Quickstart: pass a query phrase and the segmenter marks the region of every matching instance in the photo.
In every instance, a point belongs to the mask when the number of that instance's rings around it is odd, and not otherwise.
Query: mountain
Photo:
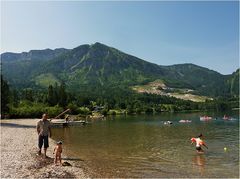
[[[12,62],[13,61],[30,60],[46,60],[51,59],[60,55],[68,51],[68,49],[60,48],[53,50],[49,49],[41,50],[32,50],[28,52],[16,53],[15,53],[8,52],[1,54],[1,59],[4,61]]]
[[[72,49],[58,49],[52,50],[48,49],[44,50],[33,50],[29,52],[24,52],[19,54],[13,53],[5,53],[1,54],[2,69],[2,73],[12,86],[26,88],[26,87],[45,88],[50,84],[65,82],[68,89],[76,92],[81,89],[91,86],[109,87],[124,86],[125,88],[136,85],[143,85],[156,80],[162,80],[168,87],[181,88],[185,88],[193,90],[193,93],[198,94],[212,96],[234,95],[238,95],[238,87],[239,71],[230,75],[223,75],[215,71],[192,64],[185,64],[166,66],[157,65],[127,54],[113,48],[100,43],[96,43],[92,45],[82,45]]]
[[[236,70],[236,72],[234,72],[230,75],[226,77],[228,86],[230,91],[230,94],[233,96],[237,94],[239,94],[239,77],[240,71],[238,70],[240,69]]]
[[[22,87],[28,87],[31,83],[31,79],[30,75],[38,70],[40,66],[48,61],[65,53],[70,50],[62,48],[61,48],[53,50],[49,49],[41,50],[32,50],[28,52],[16,53],[11,53],[9,52],[1,54],[1,61],[2,73],[9,81],[13,86]]]
[[[230,93],[229,92],[229,87],[227,84],[226,79],[226,75],[223,75],[215,71],[202,67],[192,64],[178,64],[180,65],[176,65],[168,66],[167,69],[168,69],[170,73],[168,82],[169,86],[173,86],[182,88],[187,87],[196,90],[197,94],[199,94],[211,96],[219,96]],[[185,85],[187,84],[188,86]]]

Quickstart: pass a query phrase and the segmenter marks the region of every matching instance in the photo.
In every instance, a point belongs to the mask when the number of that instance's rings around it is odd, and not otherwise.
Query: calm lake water
[[[147,115],[121,116],[109,117],[104,121],[98,121],[88,125],[53,129],[53,139],[63,141],[64,153],[73,158],[84,160],[84,164],[88,167],[92,177],[220,177],[222,178],[239,176],[239,116],[238,111],[226,113],[237,120],[225,121],[221,119],[224,114],[216,113],[207,113],[218,119],[208,122],[201,122],[198,117],[203,113],[178,113],[154,115]],[[209,148],[205,150],[205,154],[197,154],[195,150],[195,145],[191,145],[190,138],[198,135],[199,133],[203,133],[205,141]],[[167,126],[162,123],[168,120],[174,121],[171,126]],[[192,123],[178,123],[182,119],[192,120]],[[224,151],[224,147],[227,147],[227,151]]]

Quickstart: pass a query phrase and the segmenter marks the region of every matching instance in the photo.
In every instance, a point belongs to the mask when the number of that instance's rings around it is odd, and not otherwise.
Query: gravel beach
[[[22,119],[20,120],[1,120],[1,141],[0,145],[1,153],[1,157],[0,174],[1,178],[85,178],[89,177],[83,172],[82,164],[84,163],[71,161],[68,156],[64,155],[64,150],[63,153],[62,160],[68,162],[73,166],[55,166],[53,162],[53,149],[56,143],[50,138],[49,142],[50,147],[48,148],[47,155],[50,157],[46,159],[41,156],[37,156],[37,141],[36,124],[39,119]]]

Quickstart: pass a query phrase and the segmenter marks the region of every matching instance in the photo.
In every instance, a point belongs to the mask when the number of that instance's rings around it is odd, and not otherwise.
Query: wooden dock
[[[51,124],[53,127],[57,126],[55,127],[60,127],[75,126],[80,126],[88,124],[88,122],[84,120],[78,121],[67,121],[64,119],[53,119],[51,120]]]

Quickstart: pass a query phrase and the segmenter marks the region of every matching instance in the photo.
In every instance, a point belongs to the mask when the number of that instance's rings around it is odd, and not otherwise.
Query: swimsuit
[[[192,142],[196,142],[196,150],[200,151],[201,149],[202,151],[201,146],[202,145],[205,143],[199,138],[192,138],[191,140]]]

